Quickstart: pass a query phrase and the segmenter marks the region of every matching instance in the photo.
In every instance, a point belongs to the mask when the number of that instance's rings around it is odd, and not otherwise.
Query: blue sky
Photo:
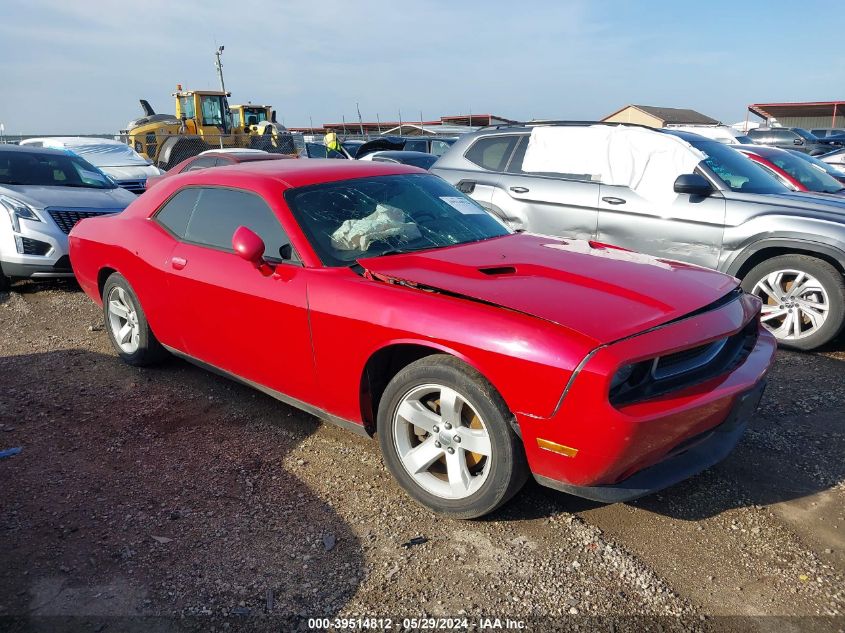
[[[396,120],[400,109],[405,120],[471,112],[490,112],[513,118],[599,118],[629,103],[693,108],[729,123],[744,118],[748,102],[845,99],[845,66],[842,61],[839,2],[725,2],[561,0],[555,2],[327,0],[246,3],[188,0],[1,0],[0,5],[0,118],[9,133],[94,133],[115,131],[140,114],[138,98],[147,98],[158,112],[173,112],[171,93],[179,82],[186,88],[216,88],[213,51],[224,43],[224,73],[233,102],[272,102],[287,125],[356,120],[356,100],[365,120]]]

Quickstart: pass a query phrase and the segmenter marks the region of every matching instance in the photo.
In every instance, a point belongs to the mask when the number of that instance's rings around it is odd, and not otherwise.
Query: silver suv
[[[76,155],[66,151],[9,145],[0,145],[0,291],[7,289],[14,278],[44,277],[73,277],[68,252],[67,234],[80,219],[121,211],[138,197],[134,194],[118,186],[97,168]]]
[[[845,320],[845,203],[823,194],[793,193],[740,153],[723,144],[691,133],[653,129],[654,133],[678,136],[705,156],[689,173],[678,173],[667,201],[657,203],[647,200],[627,186],[605,184],[596,175],[572,173],[526,173],[521,169],[534,125],[487,128],[464,136],[430,169],[479,202],[513,229],[578,239],[595,240],[658,256],[716,269],[741,278],[743,289],[763,299],[762,321],[784,345],[809,351],[836,338]],[[590,123],[558,124],[554,125],[597,125]]]

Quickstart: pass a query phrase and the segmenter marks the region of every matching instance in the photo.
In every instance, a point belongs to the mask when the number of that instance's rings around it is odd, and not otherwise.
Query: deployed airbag
[[[528,173],[587,174],[594,181],[609,185],[627,186],[643,198],[654,203],[669,203],[675,199],[674,182],[679,175],[691,173],[706,156],[681,138],[653,130],[636,127],[600,125],[586,126],[537,126],[532,131],[524,158],[522,171]]]
[[[332,246],[339,250],[352,251],[367,251],[373,242],[394,238],[409,241],[421,238],[421,234],[416,224],[405,221],[405,215],[401,209],[380,203],[373,213],[361,219],[344,221],[331,237]]]

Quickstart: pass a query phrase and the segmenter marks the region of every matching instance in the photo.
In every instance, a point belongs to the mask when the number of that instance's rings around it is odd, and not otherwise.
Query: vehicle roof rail
[[[527,121],[497,124],[479,127],[475,132],[491,129],[501,129],[540,126],[571,126],[575,127],[579,126],[596,125],[618,126],[622,125],[632,127],[637,127],[660,132],[660,128],[655,128],[641,124],[621,122],[586,120],[547,120],[539,119]]]

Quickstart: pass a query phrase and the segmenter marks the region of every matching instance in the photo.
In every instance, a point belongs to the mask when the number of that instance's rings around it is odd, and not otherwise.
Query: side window
[[[189,164],[183,169],[181,173],[202,169],[218,165],[216,157],[202,157],[197,159]]]
[[[431,146],[430,153],[436,156],[442,156],[451,146],[450,144],[444,141],[438,140],[431,140]]]
[[[772,133],[776,143],[791,143],[794,139],[799,137],[795,133],[789,130],[774,130]]]
[[[265,244],[265,257],[270,260],[282,261],[281,249],[291,244],[281,225],[271,209],[260,196],[251,193],[220,188],[196,188],[199,196],[185,232],[186,241],[231,252],[233,234],[238,227],[243,225],[249,228],[261,237]]]
[[[174,196],[159,210],[155,216],[155,220],[181,239],[185,237],[188,222],[196,206],[200,190],[195,188],[188,188],[179,192]]]
[[[465,156],[469,161],[485,169],[492,171],[503,171],[513,149],[519,137],[515,135],[507,136],[494,136],[482,138],[478,140],[470,147]]]
[[[404,150],[409,151],[427,152],[427,140],[407,140],[403,148]]]

